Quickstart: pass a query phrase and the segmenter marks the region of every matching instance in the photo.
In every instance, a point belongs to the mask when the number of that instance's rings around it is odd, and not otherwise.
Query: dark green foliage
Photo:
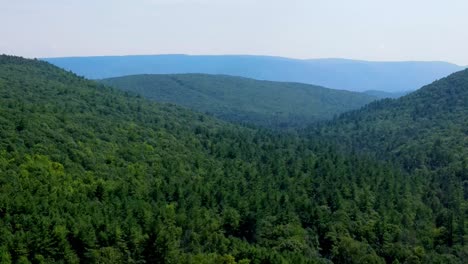
[[[452,195],[444,195],[436,186],[441,183],[439,178],[429,178],[422,172],[408,174],[386,163],[361,156],[341,154],[320,140],[239,127],[173,106],[153,103],[75,76],[46,63],[7,56],[0,56],[0,262],[6,263],[323,263],[466,263],[467,251],[464,219],[458,216],[467,209],[455,174],[445,184]]]
[[[376,99],[376,97],[360,93],[340,90],[334,90],[312,85],[296,83],[286,83],[254,80],[245,78],[221,75],[191,74],[180,74],[178,75],[137,75],[106,79],[101,82],[127,91],[131,91],[156,101],[173,103],[198,111],[211,114],[224,120],[258,125],[273,128],[291,128],[304,127],[318,120],[330,119],[335,115],[360,107]]]
[[[467,243],[468,193],[468,70],[464,70],[437,81],[399,99],[388,99],[375,102],[368,105],[359,110],[346,113],[335,119],[307,130],[308,136],[321,137],[333,142],[346,152],[368,153],[379,159],[390,161],[394,164],[399,164],[405,170],[413,175],[422,175],[429,184],[427,192],[424,196],[424,202],[434,211],[436,229],[432,231],[435,239],[432,243],[439,250],[447,247],[460,248],[466,262]],[[443,261],[437,257],[436,263],[449,261],[450,257]],[[426,218],[429,212],[424,212]]]
[[[415,92],[396,100],[388,99],[375,102],[368,105],[359,110],[346,113],[327,124],[318,127],[314,132],[335,141],[345,148],[374,153],[377,157],[391,159],[401,163],[408,170],[418,169],[431,171],[450,168],[464,169],[466,173],[468,161],[468,69],[451,75],[422,88]]]

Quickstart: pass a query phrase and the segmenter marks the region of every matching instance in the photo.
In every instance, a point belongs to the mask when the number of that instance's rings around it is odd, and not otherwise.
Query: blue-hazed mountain
[[[263,81],[240,77],[221,75],[195,74],[183,74],[165,75],[154,74],[150,75],[136,75],[112,78],[101,80],[102,83],[127,91],[134,92],[152,100],[177,104],[201,112],[207,113],[231,122],[245,123],[274,128],[295,128],[304,127],[318,120],[330,119],[334,116],[349,110],[357,109],[379,98],[362,93],[330,89],[309,84]]]
[[[164,74],[187,73],[224,74],[264,80],[308,83],[336,89],[342,89],[354,91],[379,90],[389,92],[397,92],[415,90],[424,85],[464,68],[456,65],[444,62],[375,62],[338,59],[324,59],[302,60],[279,57],[236,55],[202,56],[174,55],[143,55],[139,56],[113,56],[91,57],[47,58],[44,60],[88,78],[97,79],[139,74]]]

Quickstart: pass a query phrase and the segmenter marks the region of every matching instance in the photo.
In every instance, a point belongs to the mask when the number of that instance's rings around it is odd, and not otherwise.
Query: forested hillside
[[[377,161],[363,155],[345,155],[315,137],[302,137],[240,127],[171,105],[156,103],[76,76],[44,62],[0,55],[0,262],[5,263],[336,263],[466,263],[468,253],[463,213],[467,209],[459,188],[445,192],[438,187],[439,179],[424,171],[409,174],[385,162]]]
[[[105,56],[87,57],[44,58],[48,62],[88,78],[97,79],[139,74],[169,74],[190,73],[223,74],[271,81],[294,82],[306,83],[336,89],[355,91],[377,90],[387,92],[398,92],[415,90],[433,81],[465,68],[451,63],[424,61],[380,62],[343,59],[312,59],[306,60],[267,56],[231,55],[176,55]]]
[[[357,151],[371,152],[382,158],[387,158],[402,162],[405,168],[410,170],[415,169],[431,170],[455,166],[459,168],[467,169],[468,163],[468,69],[451,75],[424,87],[417,91],[395,100],[389,99],[374,102],[358,110],[343,114],[339,118],[319,127],[318,134],[324,135],[342,145]],[[464,176],[468,177],[465,170]]]
[[[329,142],[334,142],[343,152],[365,153],[382,160],[386,160],[400,166],[412,175],[424,175],[430,182],[431,193],[436,194],[437,200],[425,201],[438,215],[436,223],[445,227],[446,234],[450,241],[455,242],[454,234],[458,232],[459,238],[458,243],[467,251],[468,189],[468,70],[464,70],[437,81],[399,99],[385,99],[370,104],[358,110],[346,113],[333,120],[314,127],[308,131],[308,136],[322,138]],[[465,254],[464,261],[468,262]],[[446,220],[446,224],[441,223]]]
[[[297,83],[289,83],[262,81],[238,77],[219,75],[193,74],[180,74],[178,75],[140,75],[120,77],[101,80],[102,83],[116,87],[126,91],[131,91],[156,101],[173,103],[187,107],[200,112],[208,113],[225,120],[240,123],[253,124],[273,128],[301,128],[320,120],[329,119],[336,115],[362,106],[376,99],[376,97],[360,93],[329,89],[317,86]]]

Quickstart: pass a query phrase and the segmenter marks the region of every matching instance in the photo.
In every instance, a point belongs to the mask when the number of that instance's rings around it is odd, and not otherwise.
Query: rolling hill
[[[113,86],[122,90],[134,92],[150,99],[160,102],[168,102],[187,107],[200,112],[207,113],[228,121],[253,124],[268,127],[279,128],[304,127],[316,121],[329,119],[336,115],[362,106],[375,100],[375,97],[359,93],[339,90],[334,90],[316,86],[297,83],[286,83],[266,81],[261,81],[245,78],[221,75],[191,74],[181,74],[177,75],[140,75],[120,77],[100,80],[104,84]]]
[[[262,80],[307,83],[337,89],[355,91],[377,90],[387,92],[394,92],[411,91],[452,73],[463,69],[463,67],[444,62],[375,62],[339,59],[324,59],[302,60],[277,57],[263,56],[230,55],[208,56],[167,55],[143,55],[139,56],[113,56],[91,57],[45,58],[46,61],[91,79],[99,79],[129,75],[146,74],[167,74],[190,73],[220,74],[245,77]]]
[[[346,113],[335,119],[316,126],[306,135],[313,138],[319,137],[328,142],[332,142],[346,153],[361,153],[397,164],[410,173],[410,177],[417,175],[424,175],[423,179],[428,185],[427,196],[424,201],[436,215],[436,230],[442,231],[450,244],[458,242],[463,244],[463,250],[467,250],[468,233],[466,229],[468,214],[468,70],[463,70],[441,79],[416,91],[398,99],[385,99],[371,103],[360,109]],[[468,262],[468,255],[464,255],[462,262]]]
[[[77,76],[44,62],[2,55],[0,64],[0,262],[9,263],[280,263],[466,263],[466,227],[463,216],[466,204],[457,182],[431,177],[426,170],[409,174],[396,166],[364,156],[339,153],[321,137],[307,137],[241,127],[172,105],[157,103]],[[425,111],[446,111],[445,117],[458,112],[464,102],[457,103],[448,92],[442,92],[452,107]],[[465,78],[455,78],[451,84],[463,83]]]
[[[405,162],[406,168],[437,168],[455,164],[459,167],[467,167],[468,161],[468,69],[453,74],[424,87],[417,91],[397,99],[388,99],[377,101],[357,110],[347,113],[319,128],[323,133],[341,144],[347,144],[356,150],[372,152],[382,157],[394,157]]]

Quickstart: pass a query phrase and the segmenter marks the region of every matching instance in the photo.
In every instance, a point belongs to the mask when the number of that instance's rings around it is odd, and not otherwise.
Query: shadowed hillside
[[[372,103],[358,110],[344,114],[327,125],[321,127],[323,134],[329,136],[331,140],[335,140],[341,144],[347,144],[356,150],[374,152],[379,156],[389,158],[393,157],[404,162],[406,168],[439,168],[454,164],[458,166],[467,166],[468,148],[468,69],[451,75],[424,87],[417,91],[397,99],[386,99]]]
[[[295,128],[304,127],[318,120],[329,119],[336,115],[362,106],[376,99],[372,96],[359,93],[329,89],[317,86],[295,83],[285,83],[256,80],[231,76],[196,74],[183,74],[181,75],[141,75],[120,77],[101,80],[102,83],[116,87],[126,91],[131,91],[158,102],[168,102],[187,107],[200,112],[208,113],[225,120],[241,123],[246,123],[275,128]]]

